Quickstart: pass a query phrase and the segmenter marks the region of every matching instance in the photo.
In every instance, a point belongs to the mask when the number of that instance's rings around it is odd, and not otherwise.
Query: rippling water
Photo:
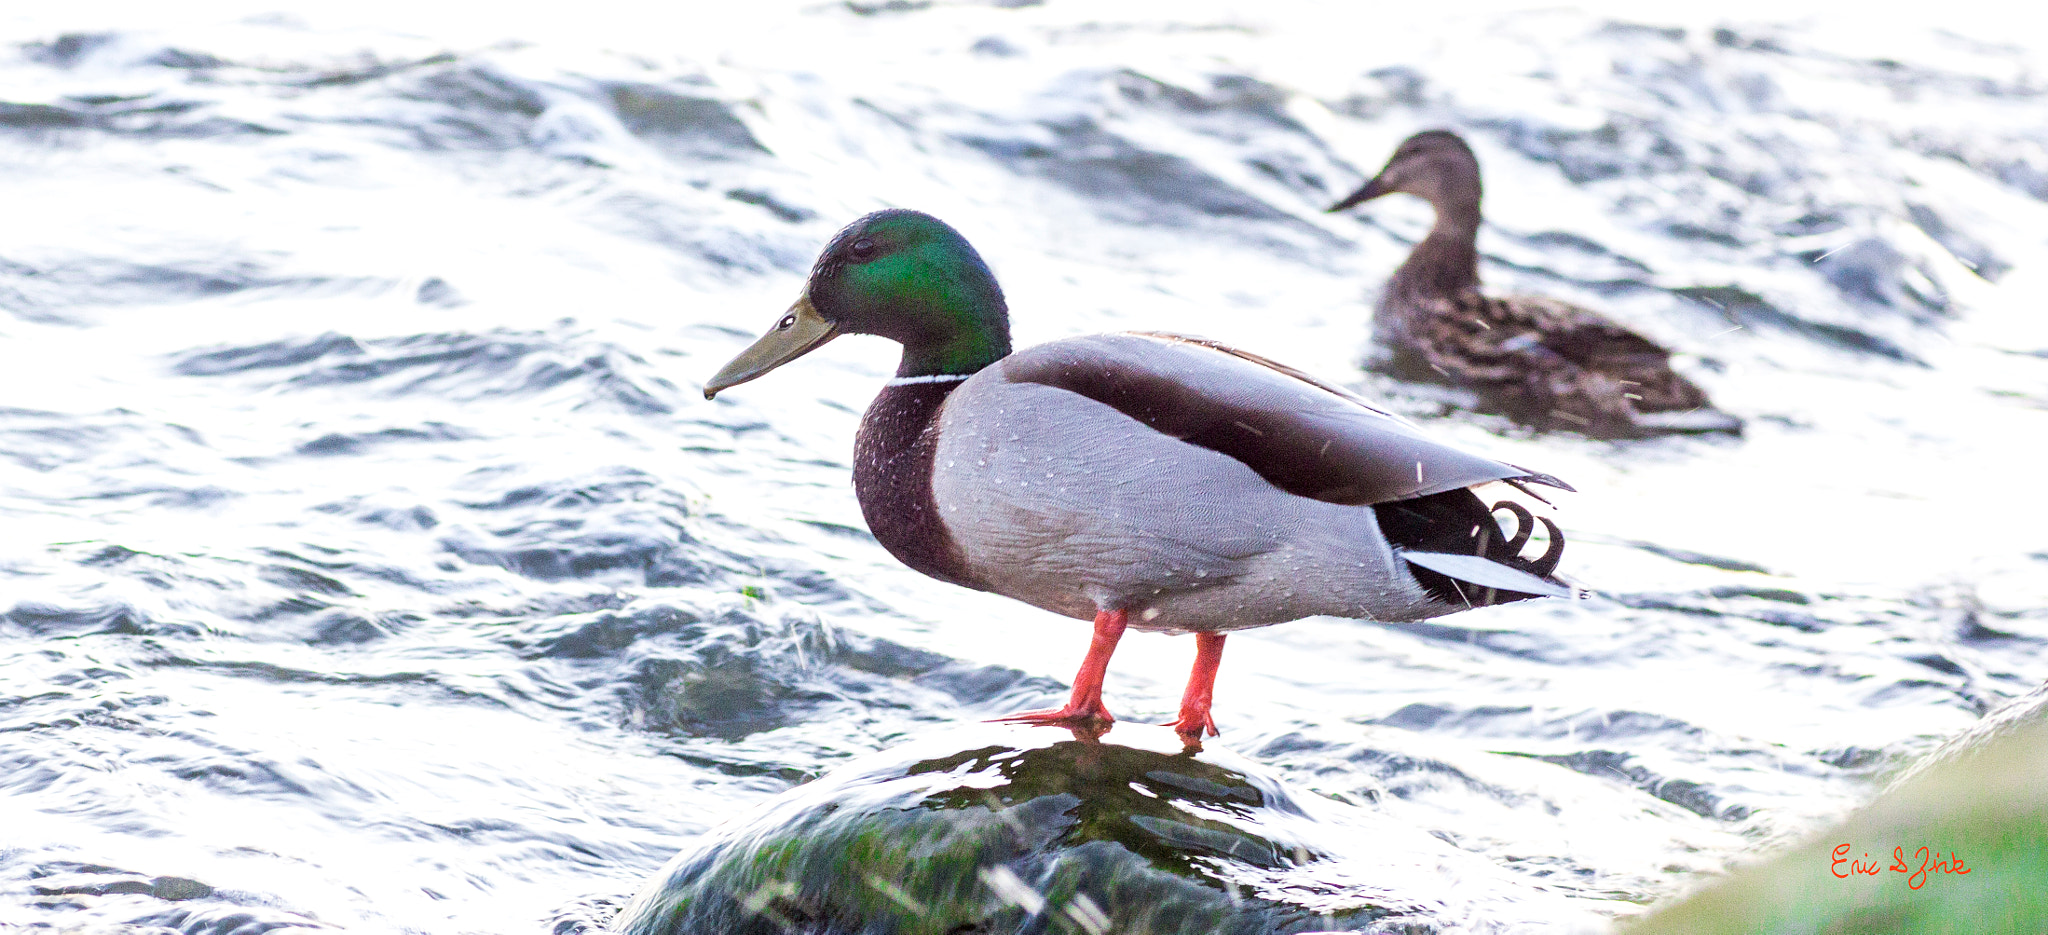
[[[847,341],[709,404],[698,382],[781,312],[825,236],[864,210],[904,204],[947,218],[989,258],[1011,298],[1020,343],[1129,326],[1210,334],[1381,396],[1448,440],[1569,479],[1566,571],[1599,593],[1589,602],[1526,602],[1408,626],[1315,618],[1234,639],[1219,691],[1220,746],[1327,797],[1372,808],[1499,868],[1507,898],[1612,916],[1847,808],[1876,772],[2048,678],[2048,514],[2030,477],[2048,431],[2048,68],[2017,36],[1821,18],[1633,23],[1590,12],[1390,11],[1335,21],[1314,5],[889,2],[644,10],[599,6],[549,19],[386,6],[13,9],[0,26],[0,924],[162,926],[191,933],[318,922],[360,930],[560,932],[603,920],[662,862],[719,822],[846,759],[1059,696],[1086,639],[1077,623],[924,579],[893,562],[865,532],[847,478],[857,416],[895,360],[881,342]],[[1453,397],[1362,373],[1372,291],[1429,223],[1426,206],[1389,200],[1344,218],[1320,213],[1417,128],[1464,130],[1487,170],[1486,280],[1587,303],[1673,345],[1748,437],[1607,444],[1458,412]],[[1170,716],[1192,647],[1141,634],[1118,656],[1107,699],[1127,719]]]

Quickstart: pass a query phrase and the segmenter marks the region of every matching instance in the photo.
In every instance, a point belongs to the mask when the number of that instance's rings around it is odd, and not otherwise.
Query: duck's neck
[[[908,268],[890,290],[893,299],[868,327],[858,329],[899,341],[903,349],[897,377],[971,375],[1011,353],[1007,304],[992,275],[971,251],[966,257],[947,255],[948,262],[932,262]]]
[[[896,375],[868,407],[856,439],[854,478],[856,493],[872,534],[892,555],[915,570],[951,583],[982,589],[939,513],[932,486],[940,416],[949,397],[968,377],[1006,357],[1010,351],[1007,305],[990,271],[962,240],[934,261],[903,266],[886,285],[891,302],[856,329],[899,341],[904,350]]]
[[[1011,353],[1006,320],[995,318],[992,324],[962,330],[941,340],[906,343],[896,374],[898,378],[915,377],[969,376]]]
[[[873,536],[898,560],[918,571],[941,580],[981,590],[987,589],[973,578],[963,554],[939,514],[932,487],[938,420],[948,398],[962,384],[955,374],[915,374],[899,371],[900,377],[884,388],[867,410],[856,437],[854,479],[857,498]]]
[[[1428,296],[1455,296],[1478,287],[1476,237],[1481,222],[1477,193],[1469,199],[1448,200],[1435,204],[1436,220],[1428,236],[1415,247],[1393,277],[1393,286],[1405,294]]]

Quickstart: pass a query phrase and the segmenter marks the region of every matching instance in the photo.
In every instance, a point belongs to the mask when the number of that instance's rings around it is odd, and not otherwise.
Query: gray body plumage
[[[1467,608],[1431,599],[1383,533],[1372,506],[1502,479],[1530,477],[1530,472],[1431,442],[1405,422],[1337,390],[1260,359],[1192,340],[1159,335],[1115,334],[1068,339],[1030,348],[978,372],[950,395],[938,417],[931,483],[938,514],[974,576],[990,589],[1064,615],[1088,620],[1100,610],[1126,610],[1135,628],[1172,631],[1220,631],[1262,626],[1320,613],[1391,621],[1423,619]],[[1531,581],[1537,579],[1480,558],[1466,557]]]

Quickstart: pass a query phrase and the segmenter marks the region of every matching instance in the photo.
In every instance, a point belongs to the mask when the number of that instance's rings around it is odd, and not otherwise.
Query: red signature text
[[[1907,886],[1916,891],[1924,886],[1932,874],[1967,874],[1971,872],[1960,857],[1949,851],[1946,856],[1925,846],[1917,848],[1910,862],[1903,847],[1894,847],[1890,865],[1872,858],[1865,851],[1860,859],[1847,856],[1852,848],[1848,842],[1836,846],[1832,851],[1831,873],[1838,879],[1846,879],[1855,875],[1876,876],[1887,870],[1907,875]]]

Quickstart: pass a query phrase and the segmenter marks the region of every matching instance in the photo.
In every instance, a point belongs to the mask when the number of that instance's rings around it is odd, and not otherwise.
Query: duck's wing
[[[1627,415],[1627,423],[1635,434],[1723,432],[1740,433],[1743,421],[1714,408],[1705,391],[1672,368],[1670,350],[1599,315],[1573,305],[1545,297],[1511,296],[1487,301],[1502,308],[1506,317],[1536,321],[1541,347],[1589,373],[1605,377],[1628,402],[1615,404],[1614,409]],[[1580,394],[1599,394],[1602,390],[1581,379]],[[1563,406],[1591,414],[1589,406],[1567,403]]]
[[[1411,424],[1343,390],[1261,357],[1209,341],[1158,333],[1122,333],[1060,340],[1018,352],[998,363],[1005,381],[1045,385],[1072,392],[1113,408],[1163,434],[1229,456],[1288,493],[1336,504],[1371,505],[1426,496],[1497,480],[1571,488],[1556,478],[1476,455],[1429,439]]]
[[[1540,296],[1514,295],[1485,300],[1492,316],[1505,323],[1504,331],[1533,333],[1542,346],[1581,367],[1604,371],[1666,369],[1670,350],[1594,312],[1572,304]],[[1507,341],[1515,338],[1512,334],[1503,336]]]

